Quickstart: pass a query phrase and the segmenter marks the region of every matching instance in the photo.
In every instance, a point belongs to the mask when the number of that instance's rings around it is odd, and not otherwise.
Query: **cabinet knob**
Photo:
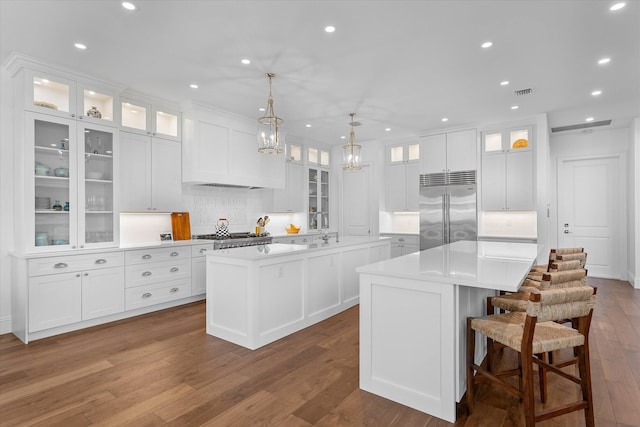
[[[84,245],[79,245],[80,248],[84,248]]]
[[[170,256],[174,257],[179,255],[179,253],[174,251],[175,252],[171,252]]]
[[[77,116],[75,114],[71,114],[71,117],[74,118]]]
[[[56,263],[54,266],[54,268],[64,268],[68,267],[68,264],[67,264],[63,262],[59,262],[61,263]]]
[[[142,259],[150,259],[153,257],[149,254],[146,254],[142,256]]]
[[[199,253],[203,253],[207,252],[207,249],[203,248],[204,249],[200,249]]]
[[[178,272],[179,270],[179,268],[177,267],[172,267],[170,270],[170,272]]]
[[[88,271],[87,273],[86,271],[84,274],[85,277],[89,275]]]
[[[78,278],[82,276],[80,275],[82,274],[78,273],[74,276],[77,277],[78,277]]]
[[[103,264],[107,263],[107,260],[105,259],[97,259],[95,262],[95,264]]]
[[[148,271],[146,271],[141,274],[141,275],[146,277],[147,276],[151,276],[152,274],[152,272]]]
[[[148,298],[152,296],[152,293],[148,292],[147,292],[143,294],[142,294],[141,298]]]
[[[173,293],[175,293],[179,291],[179,288],[175,287],[173,288],[171,288],[170,292]]]

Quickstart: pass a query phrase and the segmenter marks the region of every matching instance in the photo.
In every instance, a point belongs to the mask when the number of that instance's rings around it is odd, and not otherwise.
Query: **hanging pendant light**
[[[355,141],[354,123],[353,118],[354,120],[355,113],[350,113],[351,121],[351,126],[349,139],[349,143],[343,146],[343,153],[344,161],[343,170],[349,170],[354,171],[361,170],[361,154],[360,156],[361,145],[356,144]]]
[[[269,81],[269,93],[267,107],[264,116],[258,118],[258,151],[262,153],[273,154],[277,154],[282,153],[284,145],[283,120],[275,115],[274,111],[271,87],[272,79],[276,75],[272,73],[267,73],[265,74]]]

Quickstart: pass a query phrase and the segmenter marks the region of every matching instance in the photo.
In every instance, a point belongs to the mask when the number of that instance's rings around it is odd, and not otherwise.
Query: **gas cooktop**
[[[191,236],[195,239],[199,239],[214,240],[214,249],[224,249],[238,247],[250,246],[268,244],[272,242],[272,237],[266,234],[262,235],[258,235],[251,233],[231,233],[227,236],[220,236],[215,234],[197,235]]]

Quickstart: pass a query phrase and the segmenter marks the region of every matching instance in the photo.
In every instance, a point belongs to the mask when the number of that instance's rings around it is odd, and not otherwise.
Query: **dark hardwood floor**
[[[270,425],[293,426],[446,426],[451,424],[358,389],[358,307],[253,352],[205,334],[205,303],[194,304],[37,341],[25,346],[11,334],[0,336],[0,426],[29,425],[55,426],[120,425],[151,426],[164,425],[257,426]],[[591,332],[591,357],[597,427],[640,426],[640,291],[632,289],[627,282],[590,279],[590,283],[598,286],[598,300]],[[457,426],[517,426],[523,424],[522,408],[518,399],[488,384],[480,389],[476,409],[471,417],[466,416],[464,406],[460,405]],[[549,404],[554,405],[576,397],[578,386],[549,375]],[[538,424],[542,426],[583,426],[583,413],[575,413]],[[505,350],[502,363],[513,363],[513,354]]]

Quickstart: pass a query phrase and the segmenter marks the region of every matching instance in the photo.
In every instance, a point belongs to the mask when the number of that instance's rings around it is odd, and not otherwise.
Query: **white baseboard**
[[[640,289],[640,276],[634,276],[633,272],[628,270],[627,275],[628,280],[634,289]]]
[[[11,333],[12,329],[12,317],[10,316],[4,316],[6,317],[0,318],[0,335],[4,334]]]

